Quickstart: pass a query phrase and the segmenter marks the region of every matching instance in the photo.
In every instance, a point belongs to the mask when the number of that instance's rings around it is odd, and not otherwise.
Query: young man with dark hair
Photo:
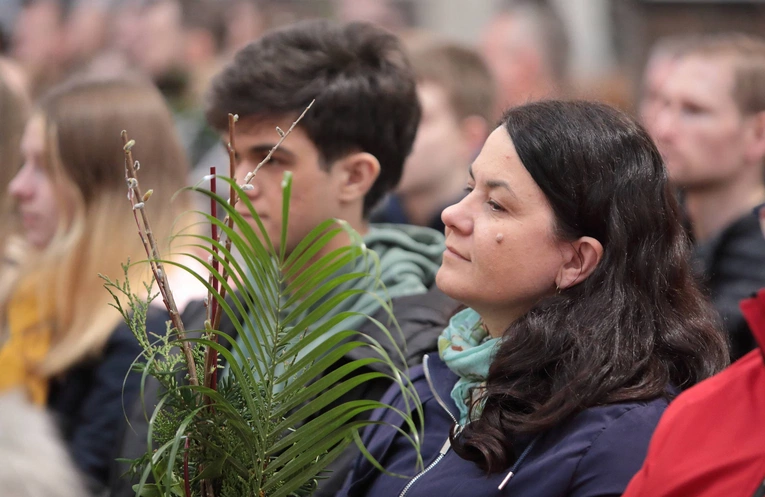
[[[285,248],[288,254],[317,225],[330,218],[342,219],[364,236],[365,245],[378,254],[385,294],[360,282],[364,290],[392,297],[392,310],[406,338],[406,355],[409,366],[420,362],[424,352],[436,349],[436,340],[456,304],[435,289],[434,279],[444,247],[442,235],[434,230],[412,226],[371,226],[367,219],[371,210],[400,180],[405,159],[411,150],[420,116],[414,77],[397,38],[381,29],[362,22],[340,25],[324,21],[310,21],[274,31],[241,50],[234,59],[213,81],[207,112],[209,123],[224,134],[230,113],[240,116],[235,129],[236,177],[240,183],[262,161],[279,138],[275,128],[286,129],[314,98],[314,105],[270,159],[253,178],[247,194],[273,242],[279,240],[281,227],[282,181],[285,170],[293,173],[289,224]],[[328,479],[321,480],[318,495],[332,495],[340,487],[355,453],[354,447],[332,465]],[[383,323],[389,321],[377,298],[360,298],[345,309],[375,316]],[[355,328],[386,341],[370,321],[348,319],[329,332]],[[344,398],[380,398],[389,384],[386,380],[366,386]],[[317,257],[350,242],[347,236],[336,237]],[[247,216],[243,203],[240,212]]]
[[[375,316],[380,323],[390,322],[379,298],[392,298],[392,310],[405,339],[405,356],[409,365],[420,363],[423,353],[436,350],[436,340],[457,305],[433,286],[444,247],[442,234],[432,229],[410,226],[371,226],[367,216],[376,203],[399,182],[405,158],[411,150],[420,115],[413,74],[397,38],[382,29],[361,22],[342,25],[313,20],[273,31],[239,51],[232,62],[213,81],[207,110],[208,122],[226,136],[229,112],[240,116],[235,131],[236,177],[240,185],[280,138],[275,128],[287,129],[313,99],[314,105],[270,159],[253,178],[247,195],[278,251],[282,218],[282,181],[285,170],[293,173],[289,224],[285,249],[288,254],[315,227],[330,218],[343,219],[364,237],[365,245],[379,255],[381,279],[386,289],[375,288],[366,278],[354,288],[367,291],[336,312],[349,311]],[[332,471],[319,484],[317,495],[333,495],[340,487],[357,452],[353,446],[328,468]],[[355,329],[377,338],[384,346],[387,339],[371,320],[347,319],[326,333]],[[341,400],[380,398],[391,383],[380,378],[346,394]],[[190,330],[202,326],[204,307],[198,304],[185,312],[184,320]],[[346,236],[338,236],[317,255],[317,258],[351,241]],[[223,321],[220,329],[236,337],[232,323]],[[364,349],[355,349],[354,356],[346,356],[335,368],[358,357]],[[249,215],[241,202],[238,207],[245,216]],[[360,368],[356,374],[371,372]]]

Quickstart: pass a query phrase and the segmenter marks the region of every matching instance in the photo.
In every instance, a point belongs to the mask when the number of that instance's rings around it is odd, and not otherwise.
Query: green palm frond
[[[278,252],[242,188],[229,178],[217,178],[227,183],[247,207],[255,223],[255,229],[221,196],[205,189],[191,188],[218,203],[233,222],[233,227],[211,215],[200,213],[231,245],[194,232],[179,235],[187,248],[205,252],[205,256],[188,255],[210,273],[217,284],[170,259],[162,262],[188,270],[205,286],[237,331],[237,339],[219,331],[207,329],[185,339],[194,345],[198,377],[203,379],[205,350],[216,350],[221,378],[216,387],[184,385],[180,352],[169,350],[160,333],[153,342],[143,341],[147,363],[142,367],[156,377],[165,391],[150,421],[149,447],[139,489],[140,495],[204,495],[200,489],[201,480],[219,497],[308,495],[315,487],[316,478],[350,444],[360,442],[359,431],[371,422],[364,416],[374,409],[389,407],[376,400],[341,401],[343,395],[369,381],[385,379],[400,388],[408,408],[401,415],[405,433],[419,454],[418,416],[422,416],[418,397],[401,366],[406,363],[393,335],[400,332],[396,325],[388,326],[352,310],[354,298],[376,299],[381,307],[391,312],[386,293],[379,279],[379,261],[376,254],[366,248],[361,237],[343,221],[329,220],[316,227],[288,255],[285,249],[292,175],[286,172],[283,184],[283,219]],[[355,330],[368,321],[381,330],[387,345]],[[347,354],[358,347],[372,348],[376,353],[366,359],[347,361]],[[348,245],[328,251],[330,241],[341,234],[351,239]],[[155,483],[146,483],[151,475]]]

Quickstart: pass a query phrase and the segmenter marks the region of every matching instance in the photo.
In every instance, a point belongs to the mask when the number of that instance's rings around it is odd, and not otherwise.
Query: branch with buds
[[[265,158],[257,165],[255,169],[247,174],[241,186],[243,190],[253,189],[251,182],[261,167],[269,161],[272,156],[310,109],[316,100],[312,100],[309,104],[292,124],[286,132],[277,126],[276,130],[280,137],[278,141],[269,151]],[[206,351],[205,356],[204,385],[213,389],[217,387],[217,351],[210,347]],[[229,158],[229,177],[234,178],[236,165],[235,138],[235,127],[239,115],[228,114],[228,137],[227,150]],[[212,330],[218,330],[222,316],[220,307],[210,291],[207,298],[207,322]],[[228,202],[233,209],[238,201],[236,192],[232,185],[230,189]],[[226,290],[222,285],[218,286],[216,281],[212,281],[211,287],[219,291],[221,300],[226,297]],[[211,191],[216,194],[215,170],[211,166]],[[216,227],[213,223],[212,230],[212,238],[220,243],[220,237],[223,233],[218,233]],[[227,215],[223,222],[228,225],[229,229],[233,229],[233,219]],[[226,254],[230,253],[232,241],[227,237],[225,242]],[[224,282],[228,277],[227,270],[228,264],[223,264],[223,271],[221,275]],[[211,203],[211,215],[216,216],[217,209],[214,201]],[[217,269],[219,267],[213,256],[213,268]],[[217,336],[211,333],[210,339],[217,342]],[[213,247],[213,253],[218,254],[217,248]],[[229,262],[226,257],[224,262]]]
[[[124,144],[123,148],[125,155],[125,172],[128,191],[128,198],[131,203],[138,230],[143,244],[155,279],[164,303],[182,346],[183,351],[187,364],[190,384],[195,386],[199,384],[196,372],[196,367],[190,344],[185,339],[185,329],[167,279],[167,274],[161,261],[159,249],[150,225],[145,205],[153,191],[149,189],[144,195],[141,191],[136,174],[140,167],[139,161],[134,161],[131,150],[136,141],[128,138],[127,132],[123,130],[121,134]]]

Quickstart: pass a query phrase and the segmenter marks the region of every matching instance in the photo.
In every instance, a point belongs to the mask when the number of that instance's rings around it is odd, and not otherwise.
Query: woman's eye
[[[474,189],[475,188],[469,185],[464,188],[464,192],[469,193],[471,193]]]
[[[494,201],[492,200],[488,200],[487,202],[493,212],[500,212],[504,211],[504,208]]]

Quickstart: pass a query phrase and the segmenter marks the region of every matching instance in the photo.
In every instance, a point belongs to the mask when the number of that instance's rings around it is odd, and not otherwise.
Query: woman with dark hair
[[[500,127],[492,133],[471,168],[467,197],[442,213],[448,245],[436,280],[440,289],[469,307],[454,316],[439,340],[439,357],[426,357],[422,368],[411,372],[423,402],[424,422],[421,454],[425,469],[412,478],[400,479],[378,471],[365,459],[360,457],[343,494],[355,496],[466,496],[470,495],[557,496],[619,496],[643,461],[652,431],[673,395],[724,368],[729,354],[713,310],[695,286],[688,263],[688,244],[660,155],[644,130],[628,116],[606,106],[592,103],[546,101],[510,109]],[[411,474],[418,460],[403,431],[380,424],[365,433],[366,446],[389,473]],[[397,425],[395,411],[380,411],[377,417]],[[383,400],[405,407],[396,391]]]

